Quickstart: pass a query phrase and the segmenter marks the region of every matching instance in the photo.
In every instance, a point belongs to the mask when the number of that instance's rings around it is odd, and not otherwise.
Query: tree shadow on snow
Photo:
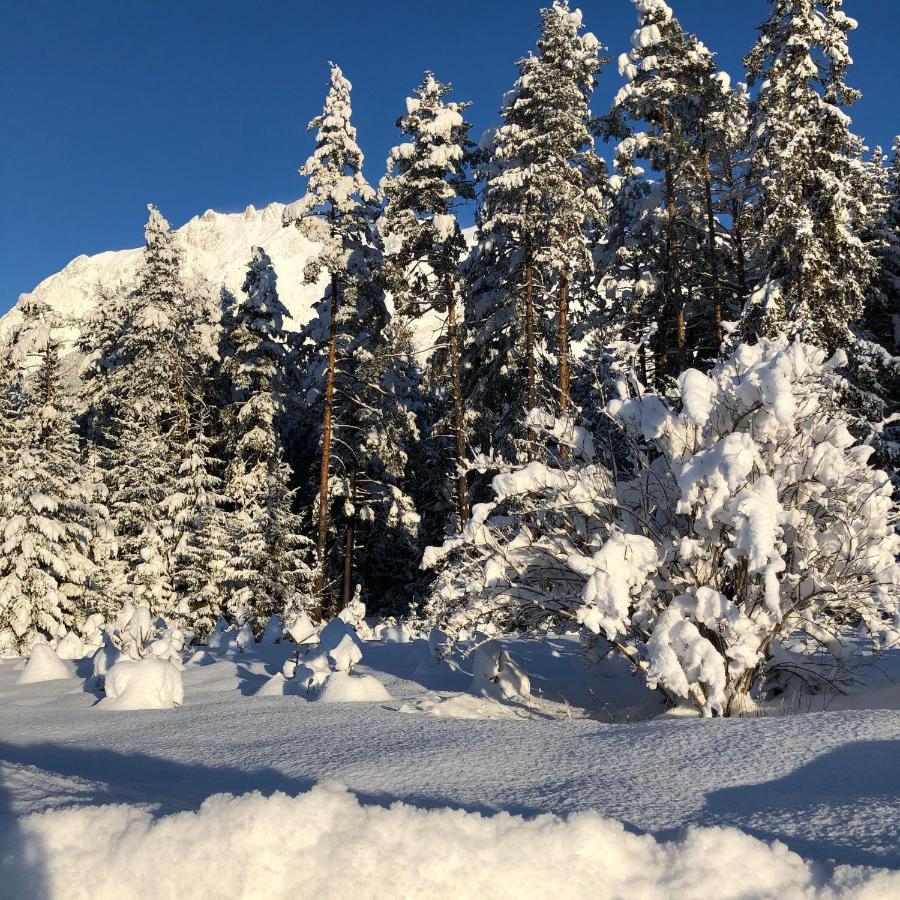
[[[148,804],[156,805],[160,814],[196,809],[210,795],[220,793],[241,794],[257,790],[265,795],[280,791],[292,795],[307,791],[315,784],[311,779],[292,777],[272,768],[245,770],[230,766],[205,765],[176,762],[140,753],[121,753],[110,750],[49,743],[17,745],[0,742],[0,760],[34,766],[59,775],[80,778],[99,783],[97,792],[90,796],[89,803],[96,805],[113,803]]]
[[[700,824],[734,826],[764,840],[779,840],[804,857],[844,864],[900,868],[900,740],[851,742],[820,756],[783,777],[769,782],[726,788],[706,794],[705,810],[698,816]]]
[[[239,689],[241,694],[245,696],[251,696],[257,693],[262,686],[267,682],[274,672],[270,674],[254,672],[245,665],[239,663],[236,667],[236,674],[239,680]]]
[[[43,854],[39,839],[24,833],[12,805],[10,793],[2,782],[2,769],[0,769],[0,898],[30,898],[34,900],[44,900],[49,897],[45,868],[42,861]]]

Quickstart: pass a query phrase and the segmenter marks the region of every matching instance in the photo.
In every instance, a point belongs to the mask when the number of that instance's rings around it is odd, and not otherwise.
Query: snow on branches
[[[603,638],[632,661],[651,687],[660,687],[673,701],[686,700],[707,715],[731,714],[743,708],[750,689],[778,679],[781,669],[802,670],[804,659],[828,656],[839,664],[846,638],[863,628],[877,650],[900,638],[900,541],[893,531],[896,509],[888,476],[868,465],[872,448],[858,444],[832,409],[840,358],[827,360],[822,350],[798,343],[767,341],[740,347],[708,375],[688,369],[670,400],[649,393],[609,403],[610,426],[621,430],[632,446],[632,472],[615,475],[596,462],[586,444],[572,465],[552,467],[537,463],[494,477],[495,502],[474,507],[472,522],[460,537],[426,553],[425,564],[439,569],[428,611],[432,620],[458,635],[487,624],[539,633],[576,624]]]

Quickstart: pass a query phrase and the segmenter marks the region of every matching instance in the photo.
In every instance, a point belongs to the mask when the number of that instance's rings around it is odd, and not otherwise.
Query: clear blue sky
[[[297,198],[302,184],[296,172],[312,145],[305,124],[321,107],[329,59],[335,59],[353,83],[354,117],[372,183],[380,178],[388,148],[395,142],[394,121],[426,67],[456,84],[457,96],[475,101],[470,114],[476,136],[495,119],[500,97],[515,79],[514,61],[535,45],[540,0],[284,0],[154,0],[151,4],[134,0],[0,0],[3,25],[0,43],[0,310],[78,254],[140,245],[147,201],[153,201],[176,226],[208,208],[229,211]],[[900,13],[897,0],[846,0],[845,11],[861,21],[851,43],[856,62],[850,80],[866,94],[854,113],[857,130],[873,144],[889,144],[900,125]],[[743,78],[741,61],[767,11],[767,0],[669,0],[686,28],[697,32],[736,80]],[[627,48],[636,17],[630,0],[576,0],[588,26],[615,56]],[[621,83],[613,61],[603,72],[593,106],[604,111]]]

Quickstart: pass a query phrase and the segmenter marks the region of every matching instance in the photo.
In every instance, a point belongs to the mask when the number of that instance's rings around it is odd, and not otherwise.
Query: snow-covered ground
[[[303,890],[319,896],[454,896],[465,895],[637,897],[828,896],[900,897],[900,688],[890,682],[900,673],[900,659],[887,657],[869,671],[870,690],[815,712],[730,720],[657,716],[656,699],[615,660],[588,668],[575,642],[561,639],[543,644],[511,642],[508,649],[530,677],[532,697],[503,704],[467,693],[472,679],[471,658],[457,668],[433,662],[427,643],[364,642],[364,660],[353,671],[379,680],[392,698],[365,702],[311,701],[271,680],[291,653],[287,644],[195,656],[183,669],[184,705],[177,709],[122,712],[104,708],[88,680],[90,661],[64,662],[72,677],[19,685],[23,660],[0,660],[0,897],[282,897]]]

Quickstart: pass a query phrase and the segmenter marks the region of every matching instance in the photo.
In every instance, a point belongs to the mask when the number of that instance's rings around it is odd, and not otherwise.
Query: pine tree
[[[356,131],[351,122],[350,83],[332,62],[330,84],[322,113],[309,122],[309,130],[317,130],[315,151],[299,171],[307,180],[307,193],[301,200],[284,209],[284,225],[298,225],[306,236],[323,244],[321,252],[308,266],[305,275],[308,282],[314,282],[322,270],[329,272],[330,281],[326,296],[319,308],[319,316],[328,322],[322,412],[317,539],[316,544],[317,569],[315,587],[317,595],[323,597],[326,574],[326,548],[329,532],[331,459],[333,440],[338,323],[345,307],[352,305],[353,297],[342,297],[370,266],[367,249],[372,243],[371,224],[376,212],[376,193],[362,174],[363,155],[356,142]]]
[[[257,247],[249,264],[241,300],[231,312],[227,342],[230,353],[223,364],[223,372],[230,385],[231,402],[225,414],[227,467],[224,492],[233,511],[233,558],[229,572],[231,592],[227,610],[241,622],[247,621],[260,634],[270,615],[304,607],[309,602],[311,572],[306,562],[309,542],[301,533],[300,518],[292,511],[293,492],[290,486],[290,469],[284,459],[278,423],[284,388],[285,343],[284,320],[290,314],[278,298],[276,274],[264,249]],[[202,552],[211,563],[217,558],[217,548],[209,546]],[[207,515],[217,519],[212,506],[208,504]],[[216,616],[210,611],[203,614],[215,621]],[[207,531],[204,538],[208,545],[212,537]]]
[[[665,219],[664,234],[660,234],[663,256],[656,274],[659,289],[647,294],[639,317],[654,326],[653,376],[658,386],[664,383],[666,375],[681,372],[699,356],[714,357],[722,338],[722,282],[719,250],[720,228],[715,216],[712,158],[731,150],[723,130],[731,95],[727,77],[716,71],[713,54],[693,35],[685,32],[664,0],[635,0],[639,27],[632,36],[632,50],[620,57],[619,68],[628,81],[616,97],[605,123],[605,133],[622,139],[617,149],[618,168],[626,168],[625,158],[644,159],[661,178],[661,201]]]
[[[472,374],[473,405],[483,412],[477,425],[485,450],[497,449],[501,457],[531,456],[535,450],[533,433],[521,434],[528,411],[539,406],[556,407],[565,419],[570,401],[570,339],[575,271],[583,277],[592,271],[589,237],[602,226],[608,189],[605,168],[593,148],[589,102],[600,65],[600,44],[591,33],[582,33],[581,12],[569,10],[567,2],[557,2],[543,10],[538,53],[519,60],[519,77],[502,110],[503,123],[493,134],[479,219],[479,243],[470,269],[471,295],[468,313],[472,336],[466,365]],[[507,402],[521,373],[525,381],[524,410]]]
[[[468,136],[470,125],[462,118],[468,103],[444,102],[452,87],[439,83],[429,71],[412,97],[407,99],[407,114],[396,121],[398,129],[411,140],[393,148],[387,162],[387,174],[381,183],[386,202],[383,231],[395,248],[387,257],[387,282],[398,312],[415,322],[432,310],[446,315],[446,340],[447,384],[441,393],[449,398],[449,425],[454,440],[457,507],[460,527],[468,520],[470,507],[467,475],[464,469],[467,441],[460,354],[459,301],[463,288],[459,263],[466,250],[466,243],[453,209],[458,202],[474,198],[473,186],[466,173],[474,149]]]
[[[844,82],[850,62],[846,36],[857,24],[841,11],[842,0],[772,0],[772,10],[746,60],[750,85],[760,86],[751,108],[750,186],[753,193],[752,226],[756,239],[757,288],[744,312],[741,333],[750,337],[783,331],[828,348],[847,346],[851,338],[850,325],[860,318],[874,272],[873,252],[860,238],[868,216],[861,175],[863,147],[844,110],[861,96]]]

